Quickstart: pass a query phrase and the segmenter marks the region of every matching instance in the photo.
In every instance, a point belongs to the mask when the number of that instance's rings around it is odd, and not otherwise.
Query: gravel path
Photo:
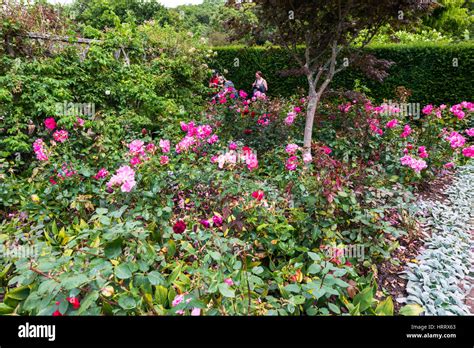
[[[446,202],[421,200],[419,205],[425,213],[427,222],[424,228],[430,235],[417,259],[417,263],[409,263],[405,272],[407,280],[407,303],[417,303],[425,309],[424,315],[465,315],[474,314],[473,304],[474,290],[473,284],[474,238],[474,162],[468,164],[459,168],[451,185],[444,192],[448,198]]]

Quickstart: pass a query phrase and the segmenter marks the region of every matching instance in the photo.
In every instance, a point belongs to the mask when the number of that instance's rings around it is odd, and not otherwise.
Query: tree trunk
[[[304,133],[304,153],[311,153],[312,134],[314,119],[317,108],[319,101],[319,97],[316,91],[316,87],[311,80],[309,83],[309,98],[307,112],[306,117],[306,121]],[[308,77],[308,80],[312,79],[312,77]]]

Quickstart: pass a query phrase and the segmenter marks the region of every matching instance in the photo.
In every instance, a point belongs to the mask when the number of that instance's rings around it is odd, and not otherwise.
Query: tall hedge
[[[390,76],[382,83],[368,79],[364,74],[350,67],[338,74],[331,85],[333,89],[339,88],[352,89],[357,78],[371,90],[370,95],[377,100],[394,98],[396,87],[403,86],[413,91],[410,102],[429,103],[454,103],[464,100],[473,100],[474,84],[472,74],[474,63],[474,43],[465,43],[440,45],[423,43],[408,45],[393,44],[367,47],[365,50],[379,58],[387,59],[396,62],[389,71]],[[307,84],[305,77],[287,77],[281,76],[280,71],[297,67],[290,54],[280,47],[254,47],[230,46],[213,48],[216,54],[211,61],[211,67],[221,71],[228,70],[227,77],[234,82],[237,88],[249,89],[254,79],[255,71],[262,70],[269,84],[269,94],[287,96],[294,94],[299,87],[306,90]],[[453,59],[457,59],[457,68],[453,63]]]

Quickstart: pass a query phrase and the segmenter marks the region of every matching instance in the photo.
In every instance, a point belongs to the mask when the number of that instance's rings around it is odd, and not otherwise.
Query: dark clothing
[[[262,93],[266,93],[266,89],[263,80],[264,82],[263,78],[260,83],[256,80],[253,89],[253,96],[258,91]]]

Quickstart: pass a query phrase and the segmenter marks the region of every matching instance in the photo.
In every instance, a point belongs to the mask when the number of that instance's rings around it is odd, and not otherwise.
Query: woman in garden
[[[217,88],[219,84],[219,77],[220,73],[215,70],[214,69],[211,79],[209,81],[209,88]]]
[[[235,89],[234,84],[231,80],[228,80],[225,76],[221,75],[219,77],[219,85],[221,88],[222,89],[227,89],[232,88],[230,89]]]
[[[256,79],[252,85],[253,91],[253,96],[258,91],[262,93],[266,93],[268,89],[268,85],[266,80],[263,77],[263,75],[261,71],[257,71],[255,75],[256,77]]]

